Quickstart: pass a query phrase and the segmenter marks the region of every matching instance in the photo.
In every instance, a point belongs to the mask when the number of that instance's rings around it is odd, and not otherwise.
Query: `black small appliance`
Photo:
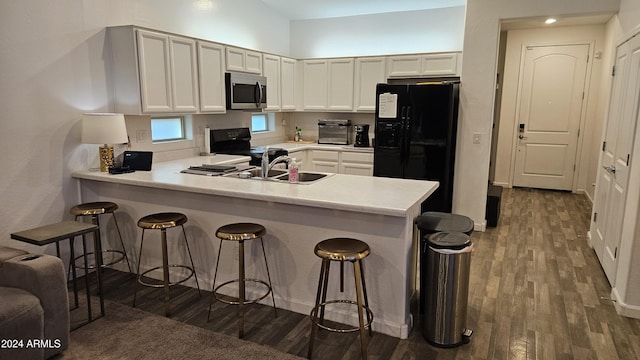
[[[354,147],[368,147],[370,146],[369,139],[369,125],[367,124],[355,124],[354,126],[355,132],[355,136]]]

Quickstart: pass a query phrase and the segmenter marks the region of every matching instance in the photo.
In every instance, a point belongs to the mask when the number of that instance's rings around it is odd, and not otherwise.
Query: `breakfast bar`
[[[93,171],[74,172],[82,201],[112,201],[119,204],[118,222],[124,229],[125,242],[130,258],[136,259],[140,238],[136,224],[137,219],[152,212],[175,211],[186,214],[190,220],[185,226],[200,284],[203,289],[211,290],[219,240],[214,231],[222,225],[237,222],[252,222],[264,225],[268,231],[264,239],[277,307],[307,315],[314,305],[320,269],[320,259],[314,255],[313,248],[319,242],[330,237],[349,237],[365,241],[371,247],[371,254],[364,263],[370,306],[375,316],[373,330],[400,338],[407,338],[412,325],[410,299],[415,287],[415,249],[417,237],[414,227],[414,218],[420,214],[420,204],[438,188],[438,182],[337,174],[332,174],[311,183],[293,183],[226,176],[205,176],[180,173],[190,166],[205,164],[219,165],[248,164],[247,156],[214,155],[154,163],[152,170],[115,175]],[[235,277],[234,252],[223,248],[217,281],[226,281]],[[357,314],[337,309],[326,314],[327,319],[353,324],[357,322]],[[263,262],[247,263],[247,274],[264,271]],[[150,256],[160,259],[162,255],[150,246],[148,252],[145,244],[145,260]],[[353,283],[346,283],[344,297],[348,298],[354,295]],[[248,256],[261,256],[261,251],[252,244],[247,250]],[[186,250],[176,246],[171,252],[186,257]],[[143,260],[142,269],[152,267]],[[128,271],[124,266],[118,270]],[[187,282],[190,287],[196,283]]]

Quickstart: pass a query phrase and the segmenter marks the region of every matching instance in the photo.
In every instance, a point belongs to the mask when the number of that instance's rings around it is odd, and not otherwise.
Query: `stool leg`
[[[140,274],[141,258],[143,247],[145,229],[143,227],[142,232],[140,250],[139,250],[137,266],[137,274],[134,289],[133,307],[137,306],[136,305],[136,299],[137,291],[141,276]]]
[[[117,223],[117,218],[113,212],[112,215],[118,234],[120,242],[122,247],[123,253],[124,258],[126,262],[130,273],[132,273],[132,269],[128,258],[126,248],[123,239],[118,222]]]
[[[363,299],[361,279],[362,277],[359,261],[353,262],[354,268],[354,274],[356,289],[357,300],[359,321],[361,344],[362,359],[365,360],[367,359],[367,339],[364,320],[363,307]]]
[[[219,262],[220,260],[221,248],[223,241],[224,240],[220,240],[218,254],[217,258],[216,263],[213,280],[212,291],[209,307],[207,322],[211,321],[210,320],[210,316],[212,308],[212,305],[215,298],[215,285],[216,281]]]
[[[163,281],[165,310],[165,314],[168,318],[170,315],[170,304],[169,289],[170,291],[169,285],[170,281],[169,277],[168,256],[167,244],[166,229],[162,228],[161,231],[162,255],[163,261]]]
[[[97,269],[98,263],[98,257],[100,257],[100,263],[102,264],[104,263],[103,259],[103,255],[101,249],[101,240],[100,229],[101,231],[99,217],[98,215],[92,215],[91,218],[93,224],[97,226],[98,226],[98,231],[94,233],[94,237],[98,237],[97,238],[94,242],[94,251],[95,265]],[[98,246],[97,248],[96,244],[100,244],[99,248]]]
[[[238,307],[238,335],[241,339],[244,335],[244,312],[245,290],[245,279],[244,256],[244,241],[240,239],[239,244],[239,284]]]
[[[264,239],[260,238],[261,243],[264,257],[266,270],[270,289],[271,294],[272,298],[274,311],[275,317],[277,317],[277,312],[275,302],[274,293],[271,281],[266,254],[264,246],[263,240]]]
[[[195,279],[198,290],[199,296],[201,296],[201,294],[198,280],[197,275],[192,257],[189,246],[186,234],[186,232],[183,225],[182,226],[182,230],[186,245],[191,265]]]
[[[360,267],[361,280],[362,284],[364,300],[364,304],[367,309],[369,309],[368,297],[366,289],[366,285],[364,273],[364,265],[362,262],[362,260],[358,260]],[[367,323],[370,324],[369,327],[369,336],[372,336],[372,331],[371,316],[369,312],[369,311],[366,312],[367,316]]]
[[[325,267],[324,272],[325,272],[323,280],[321,303],[325,303],[326,301],[327,294],[328,288],[328,283],[330,271],[331,260],[324,260],[322,261],[327,263],[322,265],[326,266]],[[325,304],[320,309],[320,317],[319,322],[324,325]]]
[[[308,354],[307,358],[311,359],[313,351],[313,346],[315,338],[315,334],[317,330],[318,316],[318,312],[321,301],[320,303],[321,295],[327,291],[322,288],[326,283],[325,279],[329,264],[329,260],[324,260],[323,258],[321,265],[321,269],[318,284],[318,288],[316,298],[315,305],[311,312],[311,331],[309,339]]]

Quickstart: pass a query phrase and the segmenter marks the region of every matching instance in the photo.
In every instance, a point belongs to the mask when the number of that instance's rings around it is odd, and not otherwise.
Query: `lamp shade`
[[[125,119],[123,114],[107,113],[89,113],[83,114],[82,121],[82,129],[81,142],[89,144],[118,144],[127,143],[128,141]]]

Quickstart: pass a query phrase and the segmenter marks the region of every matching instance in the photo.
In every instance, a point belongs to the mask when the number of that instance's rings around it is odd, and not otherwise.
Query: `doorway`
[[[607,77],[609,57],[602,57],[603,46],[606,42],[606,28],[602,24],[567,26],[559,28],[516,28],[502,24],[505,28],[499,39],[507,45],[500,47],[498,58],[496,103],[492,147],[490,177],[491,184],[509,188],[515,186],[561,190],[587,194],[593,200],[599,150],[596,146],[599,141],[605,114],[606,99],[602,96],[608,91]],[[562,96],[568,104],[579,104],[573,107],[561,107],[558,102]],[[566,71],[556,71],[554,62],[562,63]],[[555,138],[553,143],[537,138],[541,135]],[[548,115],[563,115],[564,124]],[[532,105],[547,104],[542,110]],[[551,81],[563,86],[549,87]],[[527,182],[521,182],[523,176],[514,177],[516,173],[523,175]],[[533,65],[525,69],[525,60]],[[519,148],[521,158],[516,159]],[[567,80],[569,74],[582,76],[573,76]],[[521,133],[520,123],[525,127]],[[554,80],[562,78],[562,83]]]
[[[560,190],[572,190],[576,163],[576,154],[584,100],[589,49],[589,45],[543,45],[539,46],[529,45],[522,48],[522,64],[517,98],[516,127],[513,181],[513,186]]]

